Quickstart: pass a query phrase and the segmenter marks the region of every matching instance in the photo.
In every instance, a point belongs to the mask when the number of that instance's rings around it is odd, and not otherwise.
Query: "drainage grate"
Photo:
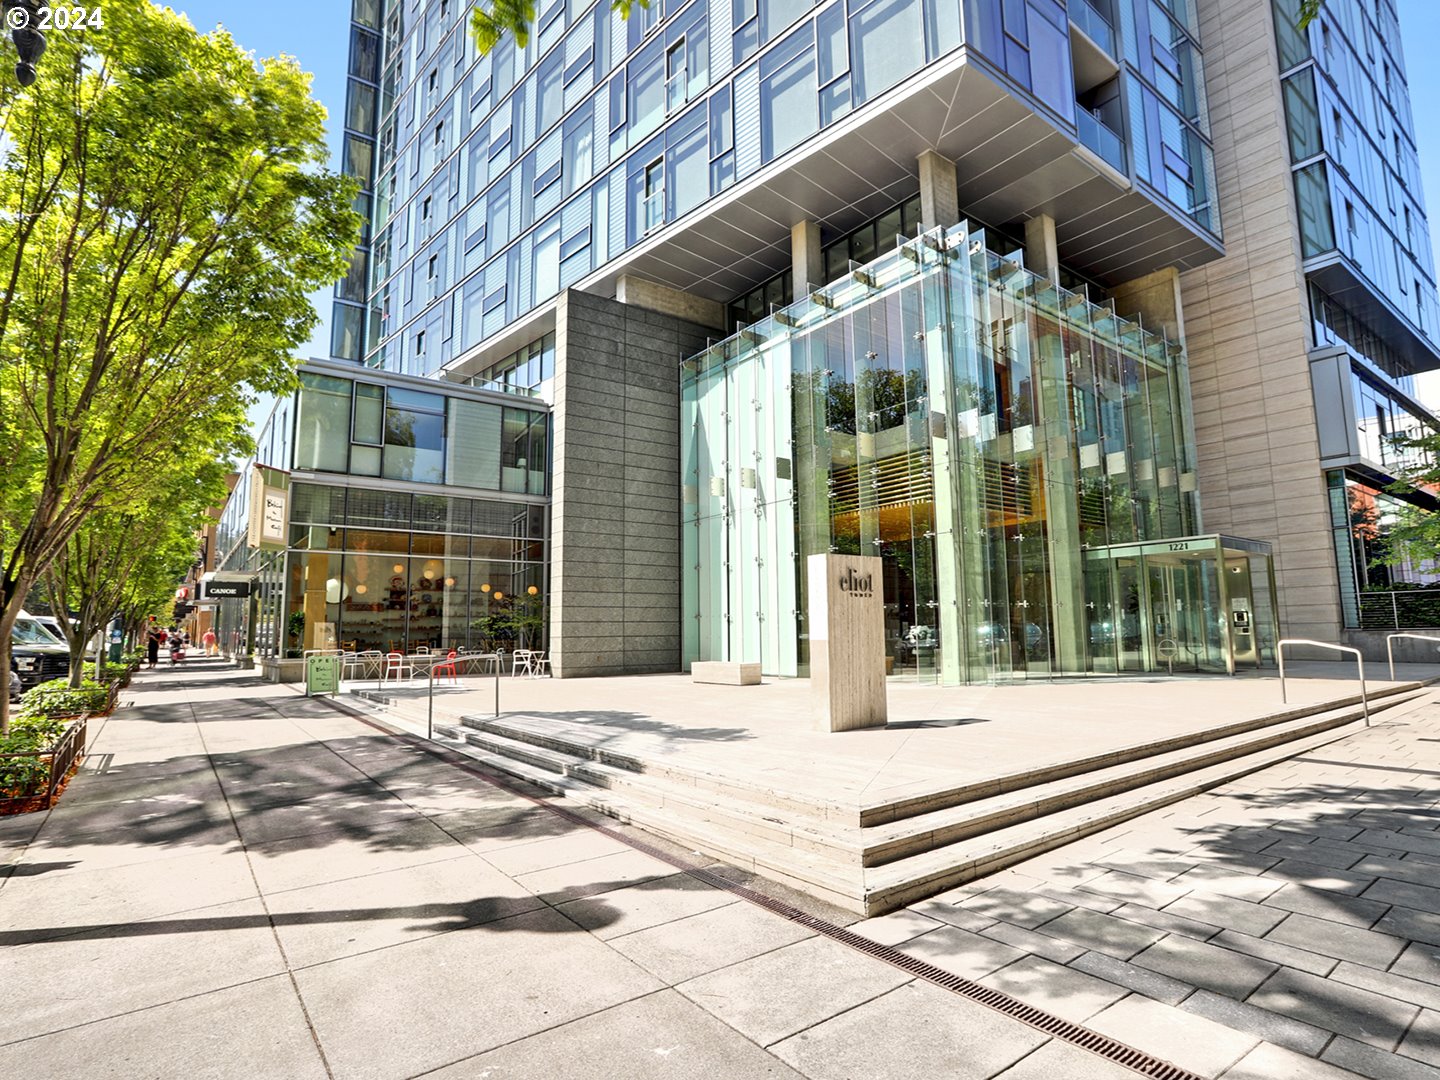
[[[956,975],[888,945],[879,944],[849,930],[700,867],[633,836],[591,820],[571,810],[525,792],[507,780],[484,771],[452,752],[417,736],[403,734],[396,737],[420,747],[489,784],[539,805],[568,821],[607,836],[713,886],[844,945],[888,963],[934,985],[964,997],[1061,1040],[1080,1047],[1154,1080],[1206,1080],[1200,1075],[1030,1005],[1001,992]],[[360,716],[355,717],[389,734],[396,734]]]

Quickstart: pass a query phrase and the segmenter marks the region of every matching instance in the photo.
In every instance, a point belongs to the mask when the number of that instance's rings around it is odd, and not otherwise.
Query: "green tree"
[[[1389,440],[1398,461],[1411,463],[1397,468],[1397,480],[1384,490],[1403,499],[1395,519],[1382,534],[1378,516],[1371,507],[1368,514],[1357,518],[1357,510],[1353,502],[1350,508],[1351,526],[1356,535],[1370,534],[1370,551],[1380,553],[1379,561],[1388,566],[1396,566],[1408,561],[1417,565],[1426,562],[1440,564],[1440,513],[1436,509],[1440,504],[1440,431],[1417,436],[1396,435]]]
[[[359,233],[355,182],[325,169],[324,109],[310,97],[308,78],[289,57],[258,63],[223,30],[201,36],[183,17],[142,0],[107,6],[104,30],[54,34],[33,88],[0,92],[0,458],[7,466],[0,498],[0,671],[9,666],[10,631],[32,585],[92,513],[124,509],[145,496],[147,465],[171,444],[244,407],[255,393],[283,392],[294,383],[293,351],[307,339],[316,317],[306,295],[341,276]],[[0,694],[0,734],[8,729],[8,704]]]
[[[195,559],[197,532],[211,521],[206,510],[223,504],[227,493],[225,479],[230,458],[248,449],[244,415],[235,414],[226,430],[213,423],[206,431],[212,436],[222,431],[228,436],[214,446],[193,442],[178,446],[154,461],[145,495],[125,508],[104,507],[87,516],[43,574],[46,595],[60,619],[71,652],[70,685],[78,688],[83,673],[86,644],[105,629],[114,615],[142,599],[151,610],[167,605],[176,583]],[[76,619],[74,624],[62,616],[68,612]]]
[[[1297,24],[1302,31],[1318,16],[1325,0],[1301,0]]]

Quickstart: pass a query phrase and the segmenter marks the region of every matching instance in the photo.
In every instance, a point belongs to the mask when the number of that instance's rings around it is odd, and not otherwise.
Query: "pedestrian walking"
[[[212,627],[207,629],[202,637],[202,641],[206,656],[214,656],[219,654],[217,637]]]
[[[151,626],[147,633],[146,645],[148,665],[149,669],[153,669],[157,666],[160,644],[160,631]]]

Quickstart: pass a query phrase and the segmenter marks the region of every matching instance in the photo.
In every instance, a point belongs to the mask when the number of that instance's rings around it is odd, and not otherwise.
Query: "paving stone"
[[[1424,1009],[1413,1023],[1399,1046],[1398,1051],[1401,1055],[1419,1060],[1431,1065],[1440,1065],[1440,1012]]]
[[[1263,876],[1277,878],[1316,889],[1356,896],[1375,881],[1374,876],[1343,871],[1317,863],[1303,861],[1299,859],[1285,859],[1265,871]]]
[[[983,935],[1036,955],[1042,956],[1062,964],[1067,964],[1082,954],[1085,949],[1055,937],[1001,922],[979,931]]]
[[[1321,1060],[1342,1067],[1371,1080],[1440,1080],[1440,1070],[1423,1063],[1382,1051],[1366,1044],[1343,1036],[1336,1036],[1321,1055]]]
[[[1366,899],[1382,903],[1402,906],[1407,908],[1440,914],[1440,889],[1411,883],[1380,878],[1361,895]]]
[[[1154,908],[1159,908],[1190,893],[1192,888],[1122,872],[1112,871],[1076,887],[1078,891],[1091,892],[1113,897],[1127,902],[1138,903]]]
[[[1133,1080],[1137,1074],[1132,1070],[1064,1041],[1053,1039],[995,1078],[995,1080],[1097,1080]]]
[[[1440,915],[1417,911],[1402,907],[1394,907],[1372,926],[1374,930],[1434,945],[1440,945]]]
[[[1210,851],[1199,849],[1190,852],[1187,857],[1195,859],[1198,865],[1223,868],[1245,874],[1259,874],[1280,861],[1280,856],[1267,854],[1269,852],[1239,852],[1222,849]]]
[[[737,902],[734,896],[687,874],[679,873],[562,904],[558,909],[569,918],[602,939],[628,934]]]
[[[804,1079],[749,1040],[673,990],[664,990],[532,1035],[426,1075],[426,1080],[469,1080],[485,1076],[542,1078],[575,1075],[579,1066],[588,1077],[622,1077],[626,1080],[672,1080],[676,1077],[713,1075],[715,1064],[722,1062],[725,1080],[800,1080]]]
[[[1384,830],[1365,830],[1355,841],[1363,846],[1372,844],[1378,847],[1385,847],[1397,850],[1440,856],[1440,836],[1418,836],[1403,832]]]
[[[920,1076],[954,1077],[958,1080],[981,1080],[1001,1072],[1047,1041],[1042,1033],[985,1007],[923,982],[913,982],[826,1020],[770,1047],[773,1054],[814,1080],[907,1080]],[[763,983],[751,987],[762,1007],[771,990]],[[805,989],[810,996],[817,996],[813,987]]]
[[[1248,1003],[1387,1049],[1393,1049],[1411,1020],[1419,1011],[1417,1007],[1378,994],[1348,986],[1337,981],[1282,967],[1248,999]]]
[[[1313,838],[1322,838],[1349,841],[1361,834],[1364,830],[1361,826],[1329,821],[1302,820],[1293,821],[1280,820],[1271,824],[1270,828],[1276,831],[1292,833]]]
[[[263,1074],[292,1080],[322,1080],[328,1075],[288,977],[281,975],[137,1010],[0,1047],[0,1074],[14,1078],[69,1077],[112,1078],[129,1077],[205,1077],[211,1080],[247,1080],[258,1075],[257,1063],[243,1048],[264,1048]]]
[[[1225,1080],[1354,1080],[1355,1074],[1347,1070],[1331,1065],[1322,1064],[1313,1057],[1263,1042],[1223,1075]]]
[[[1165,936],[1162,931],[1086,909],[1078,908],[1045,924],[1040,931],[1113,956],[1122,960],[1128,960],[1143,949]]]
[[[1068,1020],[1080,1022],[1127,995],[1128,991],[1110,982],[1035,956],[1028,956],[976,980],[985,985],[997,989],[1036,1007]]]
[[[1094,860],[1094,865],[1117,871],[1162,881],[1167,880],[1194,867],[1197,863],[1193,858],[1177,856],[1165,857],[1152,850],[1133,851],[1127,850]]]
[[[677,983],[812,936],[813,932],[787,920],[778,920],[751,904],[740,902],[613,939],[608,944],[667,983]]]
[[[1069,966],[1094,975],[1139,994],[1167,1004],[1177,1004],[1194,992],[1194,988],[1187,984],[1120,960],[1103,953],[1090,951],[1073,961]]]
[[[1267,878],[1235,872],[1215,866],[1200,866],[1173,879],[1175,884],[1204,891],[1256,902],[1263,900],[1282,887],[1282,882]]]
[[[1405,858],[1370,856],[1356,863],[1352,872],[1368,874],[1377,877],[1429,886],[1440,879],[1440,867],[1436,861],[1426,858]]]
[[[976,979],[1025,956],[1021,950],[995,940],[952,926],[942,927],[905,942],[898,947],[907,954],[927,961],[965,978]]]
[[[1317,1054],[1333,1036],[1331,1032],[1234,999],[1202,988],[1179,1005],[1184,1010],[1210,1019],[1234,1029],[1258,1036],[1270,1043],[1278,1044],[1307,1055]]]
[[[1338,964],[1336,958],[1310,952],[1264,938],[1259,938],[1226,929],[1212,939],[1211,943],[1267,960],[1285,967],[1290,967],[1321,976],[1329,974]]]
[[[1103,914],[1108,914],[1124,904],[1122,900],[1096,893],[1090,893],[1076,889],[1064,889],[1054,886],[1043,886],[1040,891],[1046,896],[1074,907],[1082,908]]]
[[[1338,965],[1329,977],[1337,981],[1378,993],[1427,1008],[1440,1010],[1440,987],[1432,983],[1418,980],[1396,973],[1394,969],[1388,972],[1346,961]]]
[[[1206,845],[1202,850],[1227,849],[1252,853],[1260,851],[1276,842],[1276,835],[1267,828],[1252,828],[1238,827]]]
[[[1042,895],[1018,892],[1010,889],[997,889],[965,899],[959,906],[970,912],[1015,925],[1032,929],[1071,910],[1076,905],[1067,903]]]
[[[1091,1018],[1085,1026],[1177,1065],[1210,1077],[1219,1076],[1258,1044],[1256,1036],[1234,1030],[1210,1020],[1140,996],[1131,995]]]
[[[662,988],[657,980],[552,909],[542,909],[475,928],[438,935],[294,971],[294,978],[319,1041],[336,1075],[360,1079],[416,1075]],[[456,1002],[484,1017],[484,1023],[456,1023]],[[404,1003],[403,1036],[395,1023],[379,1022],[399,1001]]]
[[[1389,969],[1392,973],[1440,986],[1440,948],[1426,942],[1411,942],[1401,956]]]
[[[877,943],[888,945],[896,945],[946,924],[912,910],[903,909],[886,916],[862,920],[847,927],[850,931]]]
[[[1285,859],[1296,859],[1336,869],[1349,869],[1364,857],[1358,849],[1344,849],[1329,846],[1316,842],[1306,842],[1294,837],[1283,837],[1264,849],[1265,853]]]
[[[1178,933],[1197,940],[1207,940],[1219,932],[1221,927],[1185,917],[1167,910],[1158,911],[1135,904],[1127,904],[1112,912],[1115,916],[1173,933]]]
[[[1245,998],[1276,970],[1275,964],[1247,955],[1178,935],[1170,935],[1131,958],[1131,962],[1138,966],[1239,999]]]
[[[760,1045],[765,1047],[854,1008],[910,981],[910,977],[897,968],[826,938],[815,937],[703,975],[676,986],[681,993]]]
[[[1286,917],[1284,912],[1245,900],[1235,899],[1214,894],[1197,892],[1166,907],[1164,912],[1261,937]]]
[[[1299,913],[1293,913],[1266,936],[1268,940],[1276,941],[1316,953],[1384,969],[1402,952],[1406,944],[1403,939]]]
[[[1310,889],[1300,885],[1288,884],[1263,902],[1268,906],[1361,927],[1369,927],[1386,912],[1390,904],[1367,899]]]
[[[995,924],[996,920],[990,917],[952,903],[941,902],[936,898],[910,906],[908,910],[925,917],[976,932],[980,931]]]

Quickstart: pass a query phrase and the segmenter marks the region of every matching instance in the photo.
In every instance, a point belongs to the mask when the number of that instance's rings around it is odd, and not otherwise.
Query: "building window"
[[[664,162],[662,157],[646,166],[644,174],[643,203],[643,231],[647,233],[662,226],[665,220],[664,191]]]
[[[762,57],[760,63],[760,97],[762,158],[768,162],[798,144],[817,130],[818,120],[813,26],[806,25]]]
[[[687,101],[687,84],[686,43],[683,37],[666,51],[665,107],[667,113],[672,112]]]
[[[445,398],[440,395],[392,388],[388,389],[385,416],[385,439],[383,473],[386,478],[433,483],[444,483],[445,415]]]

